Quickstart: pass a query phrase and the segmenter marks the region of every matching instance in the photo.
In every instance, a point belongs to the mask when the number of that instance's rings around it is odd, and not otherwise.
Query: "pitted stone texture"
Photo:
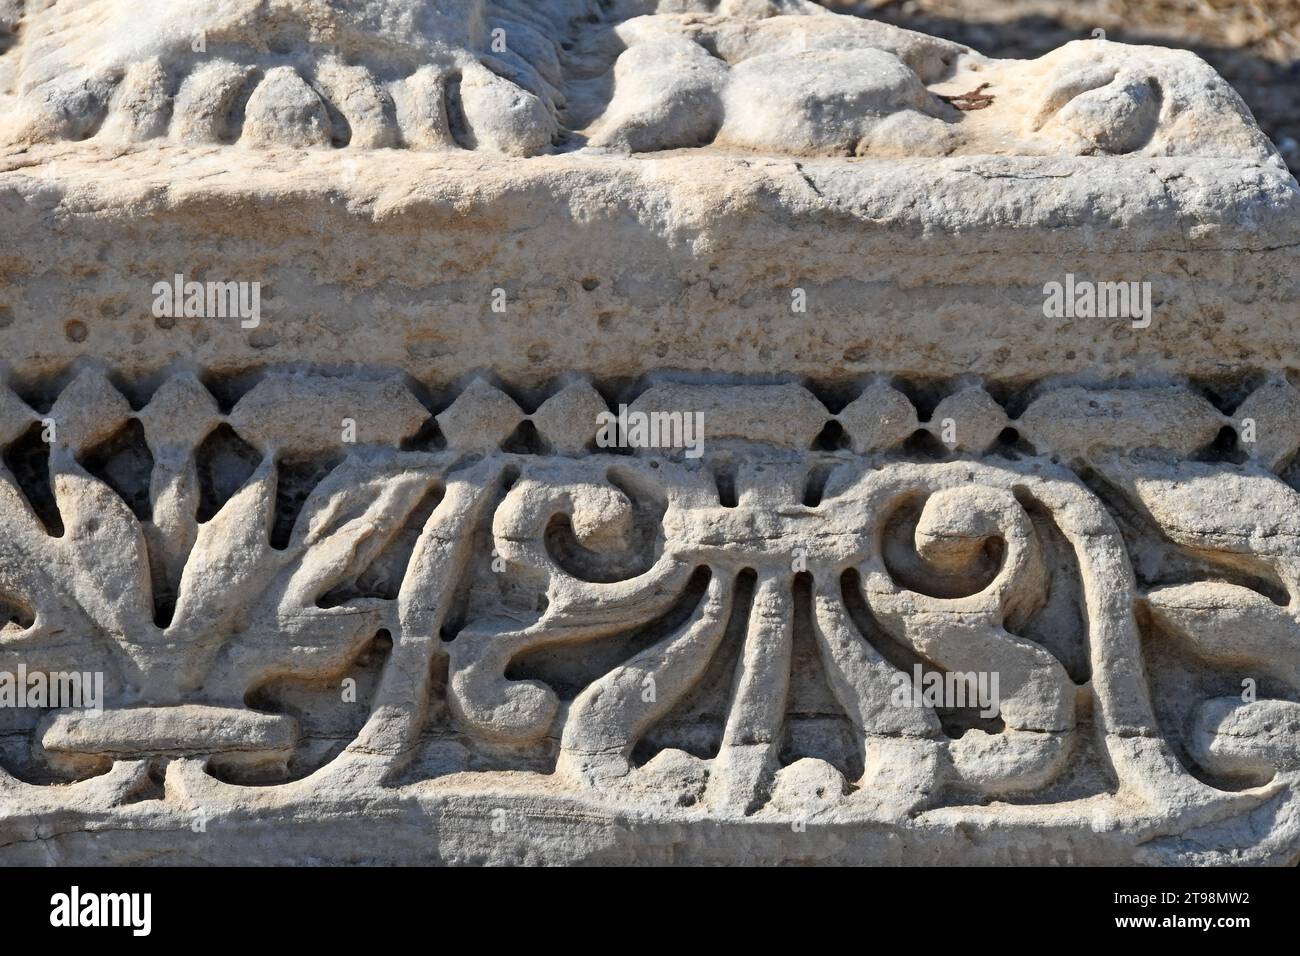
[[[524,415],[516,402],[499,389],[480,378],[476,378],[447,408],[436,416],[437,422],[448,444],[453,447],[474,450],[488,450],[499,446],[523,421]]]
[[[630,382],[657,368],[753,377],[955,379],[965,375],[1023,383],[1066,373],[1088,382],[1224,374],[1224,355],[1245,355],[1262,374],[1286,374],[1300,292],[1300,188],[1278,168],[1240,160],[956,157],[903,162],[883,159],[762,159],[699,149],[621,157],[592,151],[525,162],[464,151],[245,150],[176,145],[106,157],[89,144],[0,150],[0,196],[12,225],[0,239],[0,353],[25,357],[20,375],[52,374],[83,359],[104,358],[123,371],[146,375],[171,361],[229,372],[253,365],[368,363],[450,383],[489,371],[512,382],[540,387],[575,372]],[[149,287],[199,264],[216,280],[261,281],[263,321],[256,330],[213,318],[183,317],[161,324],[150,313]],[[1045,318],[1043,289],[1069,272],[1108,281],[1150,281],[1154,303],[1150,327],[1136,329],[1126,318]],[[81,321],[83,339],[63,327]]]
[[[967,450],[978,454],[989,450],[1007,424],[1007,416],[1001,406],[982,388],[977,386],[962,389],[944,398],[934,410],[929,429],[939,440],[952,447]]]
[[[917,431],[919,424],[915,407],[902,393],[885,383],[877,382],[869,386],[852,402],[840,412],[837,418],[848,433],[853,451],[860,453],[894,449]]]
[[[606,402],[588,382],[575,382],[548,398],[530,417],[543,440],[563,454],[581,454],[589,449],[599,429],[600,415],[609,411]]]
[[[1086,40],[1031,62],[996,62],[949,43],[783,0],[722,0],[178,3],[133,33],[125,0],[62,0],[25,9],[17,44],[0,56],[0,160],[0,355],[0,676],[34,671],[102,674],[101,718],[0,706],[0,862],[581,862],[1288,863],[1300,854],[1300,744],[1293,726],[1300,687],[1300,535],[1293,389],[1300,192],[1222,82],[1190,55]],[[149,289],[183,271],[196,279],[261,282],[262,322],[151,314]],[[1043,286],[1064,274],[1153,283],[1153,319],[1045,316]],[[602,442],[610,416],[628,420],[645,442]]]

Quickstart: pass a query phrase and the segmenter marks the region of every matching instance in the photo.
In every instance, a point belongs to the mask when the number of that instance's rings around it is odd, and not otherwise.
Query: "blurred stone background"
[[[954,40],[996,57],[1035,58],[1073,39],[1088,38],[1095,27],[1105,30],[1108,39],[1135,44],[1152,44],[1190,49],[1211,63],[1242,95],[1260,124],[1285,157],[1293,173],[1300,173],[1300,0],[818,0],[836,12],[852,13]]]

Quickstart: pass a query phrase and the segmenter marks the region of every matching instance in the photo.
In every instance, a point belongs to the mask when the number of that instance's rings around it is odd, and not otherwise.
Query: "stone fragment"
[[[469,149],[485,149],[506,155],[524,157],[537,155],[548,147],[558,128],[553,118],[539,98],[478,64],[466,65],[456,90],[464,120],[464,138],[460,144]]]
[[[911,401],[899,391],[882,382],[874,382],[836,416],[848,434],[853,450],[858,453],[868,453],[895,448],[916,432],[919,427],[916,410]]]
[[[273,374],[261,381],[234,406],[228,420],[237,431],[258,447],[290,457],[343,452],[348,445],[396,444],[414,435],[429,414],[398,379],[391,377],[373,380],[333,379],[323,376]]]
[[[319,69],[318,80],[347,125],[347,145],[362,149],[374,149],[395,147],[400,143],[393,99],[370,71],[360,66],[350,66],[337,60],[325,60]],[[334,135],[338,137],[340,131],[335,130]]]
[[[1015,61],[798,0],[277,0],[273,3],[175,1],[153,18],[134,0],[0,2],[0,662],[0,864],[183,864],[1293,864],[1300,853],[1300,398],[1292,384],[1300,285],[1300,190],[1231,88],[1193,53],[1090,39]],[[203,295],[168,310],[151,293],[180,277],[260,297],[252,326]]]
[[[174,103],[171,130],[174,137],[183,142],[208,143],[224,141],[232,134],[230,115],[236,100],[251,73],[249,68],[215,58],[202,65],[183,80]]]
[[[600,415],[610,412],[606,402],[588,382],[575,382],[548,398],[530,417],[543,440],[549,444],[560,454],[578,455],[588,451],[600,428]]]
[[[153,59],[131,64],[110,103],[109,115],[100,134],[108,138],[131,142],[152,139],[166,134],[170,108],[169,79],[159,60]]]
[[[1054,391],[1032,403],[1018,421],[1018,426],[1040,449],[1071,457],[1086,457],[1093,451],[1122,449],[1127,452],[1142,450],[1165,451],[1185,457],[1211,443],[1224,423],[1223,418],[1208,401],[1183,388],[1169,387],[1132,391],[1096,390],[1073,387]]]
[[[512,398],[480,378],[476,378],[447,408],[436,416],[437,423],[449,445],[460,449],[484,452],[496,451],[524,419],[524,414]]]
[[[940,441],[953,447],[980,454],[991,449],[1008,422],[1005,410],[981,387],[975,386],[962,389],[944,398],[936,407],[931,417],[930,430]],[[951,441],[947,440],[951,429]]]
[[[729,75],[725,64],[688,39],[668,39],[637,44],[621,55],[614,68],[615,95],[601,121],[600,129],[591,137],[591,144],[635,152],[705,146],[714,138],[722,121],[721,93]]]
[[[866,49],[764,54],[747,59],[733,68],[723,97],[725,118],[717,138],[718,145],[816,155],[853,155],[884,119],[904,111],[922,111],[932,104],[921,79],[897,57],[881,51]]]
[[[273,68],[255,88],[247,104],[243,135],[251,145],[326,146],[331,142],[332,131],[328,113],[320,97],[292,67]]]
[[[1274,472],[1286,464],[1300,446],[1300,392],[1285,379],[1274,379],[1255,390],[1237,408],[1232,416],[1240,447],[1254,460]]]

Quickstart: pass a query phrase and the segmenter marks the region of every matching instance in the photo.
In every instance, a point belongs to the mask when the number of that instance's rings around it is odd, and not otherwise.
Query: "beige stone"
[[[1300,550],[1296,365],[1300,190],[1231,88],[1193,54],[1089,39],[1018,62],[792,0],[514,0],[174,3],[64,0],[0,6],[16,37],[0,68],[0,863],[811,863],[1294,864],[1300,851]],[[1052,287],[1089,293],[1052,312]]]

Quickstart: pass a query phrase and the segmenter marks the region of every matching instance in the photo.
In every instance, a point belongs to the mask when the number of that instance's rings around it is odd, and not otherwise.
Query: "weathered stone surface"
[[[1231,89],[1194,55],[1085,40],[1034,61],[995,61],[963,47],[789,0],[175,3],[63,0],[15,5],[13,42],[0,56],[0,733],[0,863],[1294,863],[1300,856],[1300,498],[1296,483],[1300,191]],[[1050,284],[1151,283],[1142,314],[1049,310]],[[92,712],[27,698],[34,673],[66,692],[75,672]]]

